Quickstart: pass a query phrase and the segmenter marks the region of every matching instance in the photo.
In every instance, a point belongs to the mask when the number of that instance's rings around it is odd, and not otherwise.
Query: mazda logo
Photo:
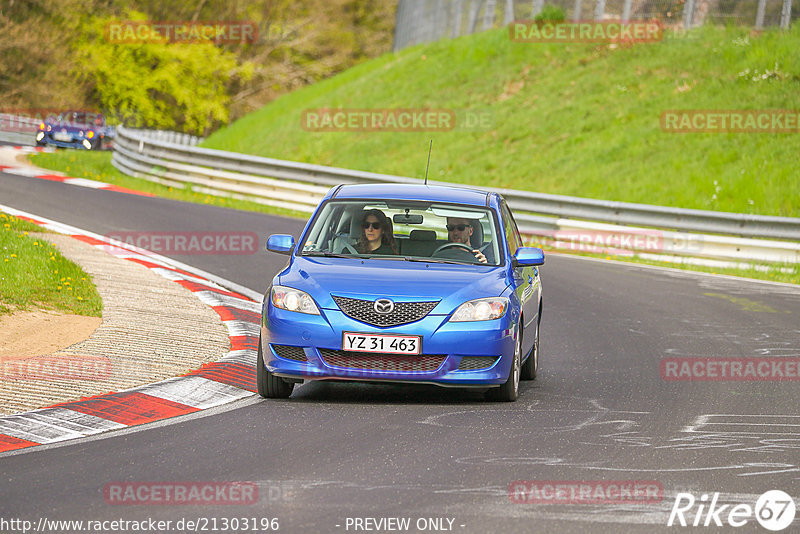
[[[389,299],[384,298],[382,299],[378,299],[374,301],[373,308],[376,313],[384,315],[392,313],[394,310],[394,302]]]

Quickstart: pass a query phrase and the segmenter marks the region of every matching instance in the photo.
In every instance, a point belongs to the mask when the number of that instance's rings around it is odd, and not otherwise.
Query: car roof
[[[396,200],[416,200],[488,206],[488,192],[452,186],[445,186],[414,184],[355,184],[353,185],[344,185],[333,191],[333,199],[373,199]]]

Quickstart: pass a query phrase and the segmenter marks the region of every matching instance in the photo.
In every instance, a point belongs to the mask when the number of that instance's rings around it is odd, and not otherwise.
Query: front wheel
[[[492,388],[487,393],[487,398],[492,401],[509,402],[513,402],[517,400],[519,393],[519,383],[521,372],[521,350],[522,330],[521,325],[517,337],[512,364],[509,372],[509,376],[506,382],[498,388]]]
[[[259,339],[257,362],[257,388],[259,395],[265,398],[287,398],[291,395],[294,385],[293,383],[287,383],[281,378],[274,375],[265,368],[263,356],[261,339]]]
[[[538,374],[539,360],[539,328],[537,324],[536,335],[533,347],[530,354],[521,369],[521,378],[524,380],[535,380]]]

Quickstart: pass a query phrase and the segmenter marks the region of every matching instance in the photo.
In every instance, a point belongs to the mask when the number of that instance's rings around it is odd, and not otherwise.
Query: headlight
[[[271,302],[276,308],[303,313],[310,314],[321,315],[311,296],[302,291],[287,287],[281,286],[273,286],[271,293]]]
[[[508,307],[508,299],[504,297],[494,297],[490,298],[476,299],[464,303],[458,307],[450,319],[451,322],[481,321],[498,319],[504,315]]]

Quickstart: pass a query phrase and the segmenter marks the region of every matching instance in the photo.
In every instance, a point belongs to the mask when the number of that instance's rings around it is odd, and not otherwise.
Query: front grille
[[[393,311],[388,314],[378,314],[374,309],[374,300],[364,300],[335,296],[331,296],[344,314],[354,319],[374,326],[385,327],[407,324],[421,319],[433,310],[438,303],[437,301],[429,302],[395,302]]]
[[[446,355],[397,355],[342,351],[326,349],[320,349],[320,354],[325,362],[331,366],[353,369],[361,369],[400,372],[429,372],[434,371],[440,367],[446,359]]]
[[[497,361],[498,357],[486,356],[480,356],[474,357],[468,356],[462,358],[457,370],[477,370],[491,367]]]
[[[286,359],[305,362],[307,359],[303,348],[294,346],[276,345],[271,345],[276,354],[280,357]]]

